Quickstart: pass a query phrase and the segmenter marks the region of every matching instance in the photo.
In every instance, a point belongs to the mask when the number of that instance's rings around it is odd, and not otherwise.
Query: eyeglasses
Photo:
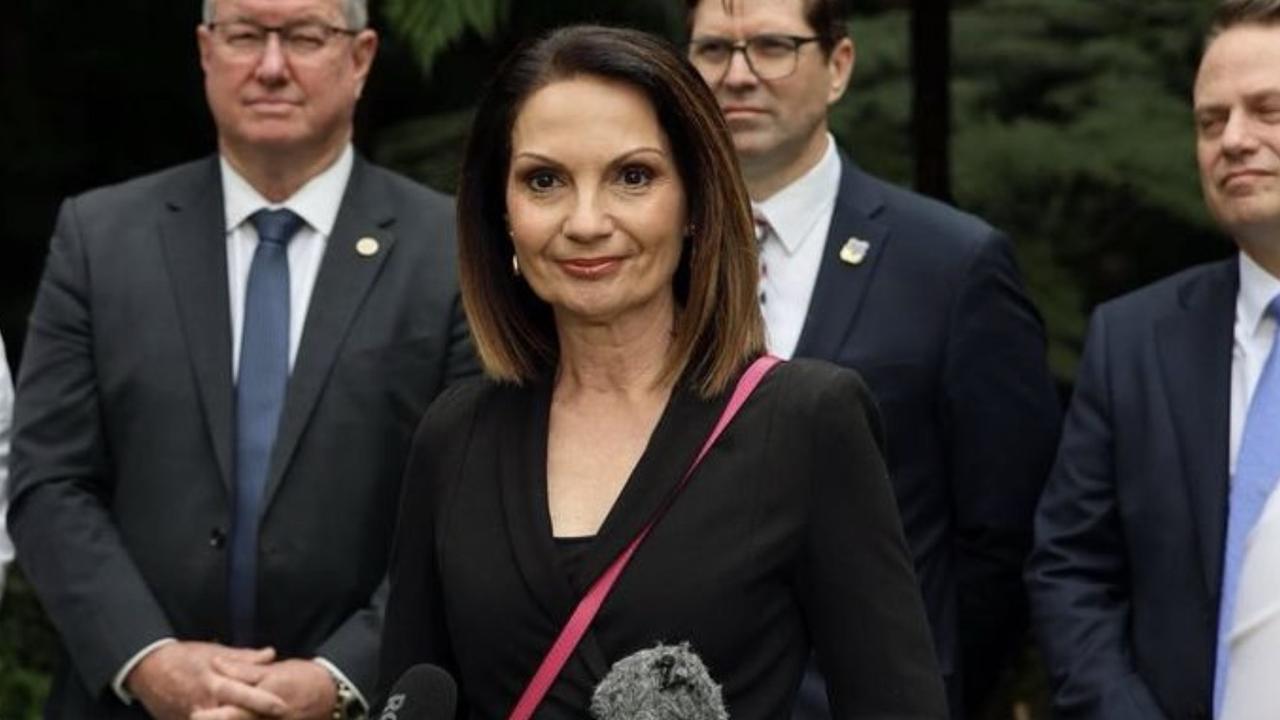
[[[777,80],[791,75],[797,68],[799,51],[806,44],[821,40],[818,36],[799,36],[780,34],[763,34],[751,36],[737,43],[722,37],[708,37],[696,38],[689,43],[688,50],[690,61],[705,77],[718,83],[723,80],[731,64],[734,53],[741,51],[749,68],[755,76],[762,80]]]
[[[358,31],[334,26],[318,21],[304,21],[278,26],[268,26],[246,20],[224,22],[211,22],[206,25],[217,37],[224,47],[234,55],[246,57],[256,57],[264,51],[270,34],[276,34],[283,49],[292,56],[307,56],[316,54],[327,47],[332,38],[339,35],[351,37],[357,35]]]

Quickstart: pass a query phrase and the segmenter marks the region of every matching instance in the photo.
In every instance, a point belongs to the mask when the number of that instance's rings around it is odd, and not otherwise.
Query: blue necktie
[[[1245,544],[1280,477],[1280,333],[1278,333],[1258,381],[1248,411],[1241,438],[1229,499],[1227,538],[1224,556],[1214,690],[1215,718],[1220,715],[1229,668],[1230,642],[1240,574],[1243,567]],[[1266,314],[1280,322],[1280,295],[1269,303]]]
[[[303,223],[301,218],[288,209],[258,211],[250,218],[260,238],[249,271],[245,300],[238,378],[236,387],[235,486],[229,561],[229,592],[232,644],[240,646],[254,645],[255,631],[258,537],[263,497],[289,374],[290,292],[287,244]]]

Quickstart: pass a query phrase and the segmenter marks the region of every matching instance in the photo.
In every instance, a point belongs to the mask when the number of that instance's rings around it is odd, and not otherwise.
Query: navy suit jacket
[[[841,181],[820,271],[795,356],[825,359],[859,371],[882,409],[887,435],[888,463],[955,718],[989,691],[1025,629],[1026,603],[1020,574],[1030,545],[1033,510],[1050,466],[1060,423],[1061,407],[1047,367],[1045,337],[1039,315],[1025,294],[1009,239],[978,218],[871,177],[843,156]],[[820,695],[808,680],[796,717],[823,718]],[[841,261],[840,250],[850,237],[870,244],[860,264]]]
[[[1204,718],[1210,713],[1228,483],[1230,391],[1235,305],[1239,280],[1237,258],[1194,268],[1101,306],[1094,315],[1056,463],[1036,516],[1036,545],[1027,573],[1035,623],[1051,677],[1057,716],[1064,718]]]

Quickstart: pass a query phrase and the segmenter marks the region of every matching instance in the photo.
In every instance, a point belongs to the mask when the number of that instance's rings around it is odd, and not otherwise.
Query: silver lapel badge
[[[850,237],[841,248],[839,255],[840,260],[849,265],[855,266],[859,265],[863,262],[870,247],[869,243],[856,237]]]

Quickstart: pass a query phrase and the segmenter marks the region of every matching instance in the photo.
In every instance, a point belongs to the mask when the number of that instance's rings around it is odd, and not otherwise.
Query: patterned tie
[[[1226,545],[1224,554],[1214,691],[1215,717],[1220,717],[1230,659],[1230,644],[1241,572],[1248,538],[1280,477],[1280,332],[1270,351],[1249,405],[1237,457],[1235,474],[1230,488]],[[1265,314],[1280,322],[1280,295],[1269,303]]]
[[[251,264],[246,291],[238,379],[236,387],[235,486],[229,561],[229,592],[232,644],[240,646],[252,645],[255,637],[258,534],[265,485],[289,375],[290,291],[287,245],[304,221],[289,209],[261,210],[250,218],[260,238]]]
[[[759,299],[762,308],[766,305],[767,297],[764,287],[764,283],[767,277],[767,265],[764,255],[765,242],[774,232],[772,226],[766,216],[757,208],[753,208],[753,219],[755,226],[760,272]]]

